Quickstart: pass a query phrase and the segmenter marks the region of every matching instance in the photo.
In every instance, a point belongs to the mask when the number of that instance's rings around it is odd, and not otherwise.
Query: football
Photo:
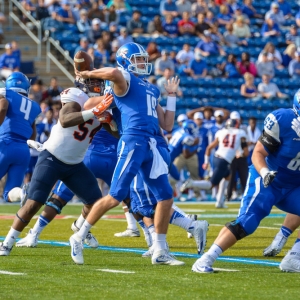
[[[94,68],[93,60],[89,54],[83,51],[79,51],[75,54],[74,59],[74,65],[76,69],[76,70],[81,71],[93,70]]]

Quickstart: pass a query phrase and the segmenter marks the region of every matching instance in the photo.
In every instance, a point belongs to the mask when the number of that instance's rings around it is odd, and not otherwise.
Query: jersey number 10
[[[20,111],[24,113],[25,114],[24,119],[27,120],[29,119],[31,109],[32,105],[32,102],[29,100],[23,97],[22,98],[22,103],[21,101]]]

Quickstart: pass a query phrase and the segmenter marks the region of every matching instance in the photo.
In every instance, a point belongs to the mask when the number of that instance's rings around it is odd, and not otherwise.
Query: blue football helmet
[[[198,127],[196,123],[194,121],[190,120],[187,120],[183,122],[182,127],[185,132],[186,133],[187,133],[195,137],[197,136],[198,132]]]
[[[31,85],[29,80],[26,75],[20,72],[14,72],[6,79],[5,84],[5,88],[11,90],[15,91],[15,92],[24,94],[27,96],[29,92],[30,86]]]
[[[127,43],[125,44],[119,48],[116,54],[116,60],[118,65],[122,68],[130,72],[132,72],[139,75],[149,75],[151,72],[152,68],[152,64],[148,62],[149,55],[142,46],[136,43]],[[140,57],[144,58],[144,62],[138,62],[135,60],[139,57]]]
[[[300,89],[295,93],[293,101],[293,108],[294,112],[298,115],[296,116],[300,116]]]

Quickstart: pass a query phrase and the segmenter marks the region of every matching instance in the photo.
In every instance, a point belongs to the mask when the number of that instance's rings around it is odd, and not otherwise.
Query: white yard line
[[[117,270],[109,269],[95,269],[98,271],[113,273],[117,273],[128,274],[133,274],[136,272],[132,271]]]
[[[239,270],[228,269],[218,268],[213,268],[215,272],[216,271],[229,272],[238,272]]]
[[[7,275],[27,275],[24,273],[20,273],[12,272],[1,270],[0,269],[0,274]]]

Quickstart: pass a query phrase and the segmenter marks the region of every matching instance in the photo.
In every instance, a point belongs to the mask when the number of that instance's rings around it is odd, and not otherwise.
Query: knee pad
[[[238,240],[239,240],[247,236],[248,235],[242,226],[235,220],[234,221],[226,223],[225,225],[231,232],[236,238]]]
[[[56,210],[58,214],[60,214],[62,209],[65,205],[64,205],[57,199],[53,198],[49,198],[45,204],[47,206],[51,207]]]

